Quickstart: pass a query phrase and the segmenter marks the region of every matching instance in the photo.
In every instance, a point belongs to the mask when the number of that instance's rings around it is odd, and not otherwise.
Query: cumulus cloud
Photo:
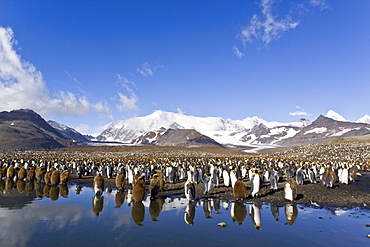
[[[120,103],[116,106],[117,110],[121,111],[138,110],[138,108],[137,104],[138,98],[131,86],[136,87],[135,83],[131,80],[127,79],[126,77],[122,76],[119,74],[117,74],[119,84],[124,88],[127,94],[126,95],[120,92],[118,92],[119,100]]]
[[[136,69],[137,72],[145,77],[152,76],[154,76],[156,71],[157,70],[164,67],[162,66],[164,65],[150,66],[149,63],[146,62],[142,64],[141,67]]]
[[[307,112],[299,106],[296,106],[296,108],[297,110],[293,112],[290,112],[289,115],[294,116],[307,116],[311,115],[311,114]]]
[[[279,39],[282,35],[284,33],[289,30],[297,27],[300,21],[294,21],[290,15],[285,15],[284,17],[280,17],[276,14],[274,14],[273,9],[274,0],[262,0],[260,4],[261,10],[261,14],[254,14],[250,20],[250,23],[242,29],[240,36],[245,46],[248,43],[252,43],[255,41],[261,42],[267,45],[273,40]]]
[[[85,95],[76,95],[67,91],[59,91],[52,96],[45,84],[41,72],[36,69],[32,64],[22,59],[17,53],[14,47],[17,43],[15,39],[13,30],[9,28],[0,27],[0,110],[12,110],[22,108],[27,108],[32,109],[41,114],[51,114],[49,113],[82,115],[94,111],[107,115],[111,115],[108,105],[104,102],[99,102],[95,104],[91,103]]]

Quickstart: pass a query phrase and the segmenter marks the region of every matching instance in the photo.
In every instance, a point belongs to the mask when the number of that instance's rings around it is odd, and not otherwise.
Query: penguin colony
[[[48,159],[27,159],[3,158],[0,162],[0,173],[1,177],[0,188],[5,193],[16,187],[21,190],[31,191],[39,184],[43,194],[57,199],[56,194],[63,191],[62,196],[66,196],[65,189],[60,188],[68,182],[70,174],[74,173],[80,178],[87,176],[94,176],[94,187],[97,197],[102,194],[104,187],[104,179],[116,179],[116,187],[124,193],[124,188],[131,188],[132,197],[135,202],[143,201],[148,193],[154,201],[160,192],[165,190],[165,183],[174,183],[184,182],[184,194],[190,201],[194,201],[197,196],[211,196],[213,188],[221,186],[230,187],[236,200],[242,200],[261,196],[261,188],[268,186],[271,193],[277,190],[277,184],[284,181],[285,200],[294,201],[299,191],[299,187],[306,183],[320,183],[324,186],[331,188],[337,183],[347,184],[354,181],[359,174],[358,170],[370,170],[370,162],[358,162],[328,161],[320,162],[312,160],[302,160],[287,158],[245,157],[204,157],[184,156],[182,157],[164,157],[148,158],[150,157],[84,159],[80,158]],[[29,189],[22,185],[22,181],[27,183]],[[201,190],[197,185],[202,183]]]

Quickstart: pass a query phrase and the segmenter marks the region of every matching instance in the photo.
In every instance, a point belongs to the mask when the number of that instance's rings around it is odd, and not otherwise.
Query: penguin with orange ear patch
[[[60,183],[65,184],[68,182],[69,178],[69,171],[67,170],[65,170],[61,173],[60,178]]]
[[[234,197],[238,200],[242,200],[246,198],[247,197],[247,193],[246,188],[241,178],[238,178],[238,179],[235,183],[233,187],[233,191]]]
[[[290,177],[285,185],[284,190],[284,196],[286,200],[292,201],[296,199],[297,197],[297,186],[295,180],[291,178]]]
[[[50,180],[50,184],[53,186],[59,185],[60,181],[60,174],[59,170],[54,170],[51,175]]]
[[[145,189],[144,185],[145,185],[143,178],[144,178],[144,175],[141,175],[135,182],[135,184],[132,190],[133,200],[137,202],[144,200],[145,194]]]

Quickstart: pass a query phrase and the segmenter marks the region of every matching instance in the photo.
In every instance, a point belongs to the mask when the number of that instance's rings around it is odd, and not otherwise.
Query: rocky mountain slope
[[[0,151],[5,151],[24,150],[58,148],[68,146],[72,144],[70,140],[65,138],[62,134],[49,125],[40,115],[31,110],[20,109],[8,112],[6,111],[0,112]]]
[[[70,140],[74,142],[88,142],[89,140],[83,135],[74,129],[67,126],[51,120],[47,121],[47,123],[61,134],[65,137],[63,138]]]

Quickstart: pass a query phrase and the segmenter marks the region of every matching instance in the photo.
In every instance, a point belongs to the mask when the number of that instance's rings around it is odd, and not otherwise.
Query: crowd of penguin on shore
[[[67,184],[71,173],[75,173],[78,178],[86,176],[94,176],[94,191],[97,198],[104,192],[104,179],[115,179],[117,189],[122,190],[129,185],[133,201],[143,201],[148,194],[153,201],[160,192],[165,190],[165,183],[173,184],[184,181],[184,195],[190,201],[194,201],[199,193],[208,196],[213,187],[223,186],[230,187],[236,200],[243,200],[260,196],[260,189],[264,186],[270,186],[271,193],[278,190],[278,182],[285,182],[284,189],[284,199],[288,201],[296,201],[298,186],[305,182],[314,183],[319,182],[328,187],[333,187],[335,183],[347,184],[360,175],[359,170],[370,170],[370,164],[342,162],[328,162],[322,163],[309,161],[289,160],[270,158],[226,157],[178,157],[180,158],[124,159],[91,160],[73,159],[50,160],[36,159],[27,160],[21,159],[0,159],[0,190],[4,192],[9,191],[9,186],[15,187],[18,181],[24,181],[45,184],[52,187],[61,184]],[[196,191],[196,184],[202,184],[203,191]],[[249,194],[245,183],[249,179],[251,187]]]

